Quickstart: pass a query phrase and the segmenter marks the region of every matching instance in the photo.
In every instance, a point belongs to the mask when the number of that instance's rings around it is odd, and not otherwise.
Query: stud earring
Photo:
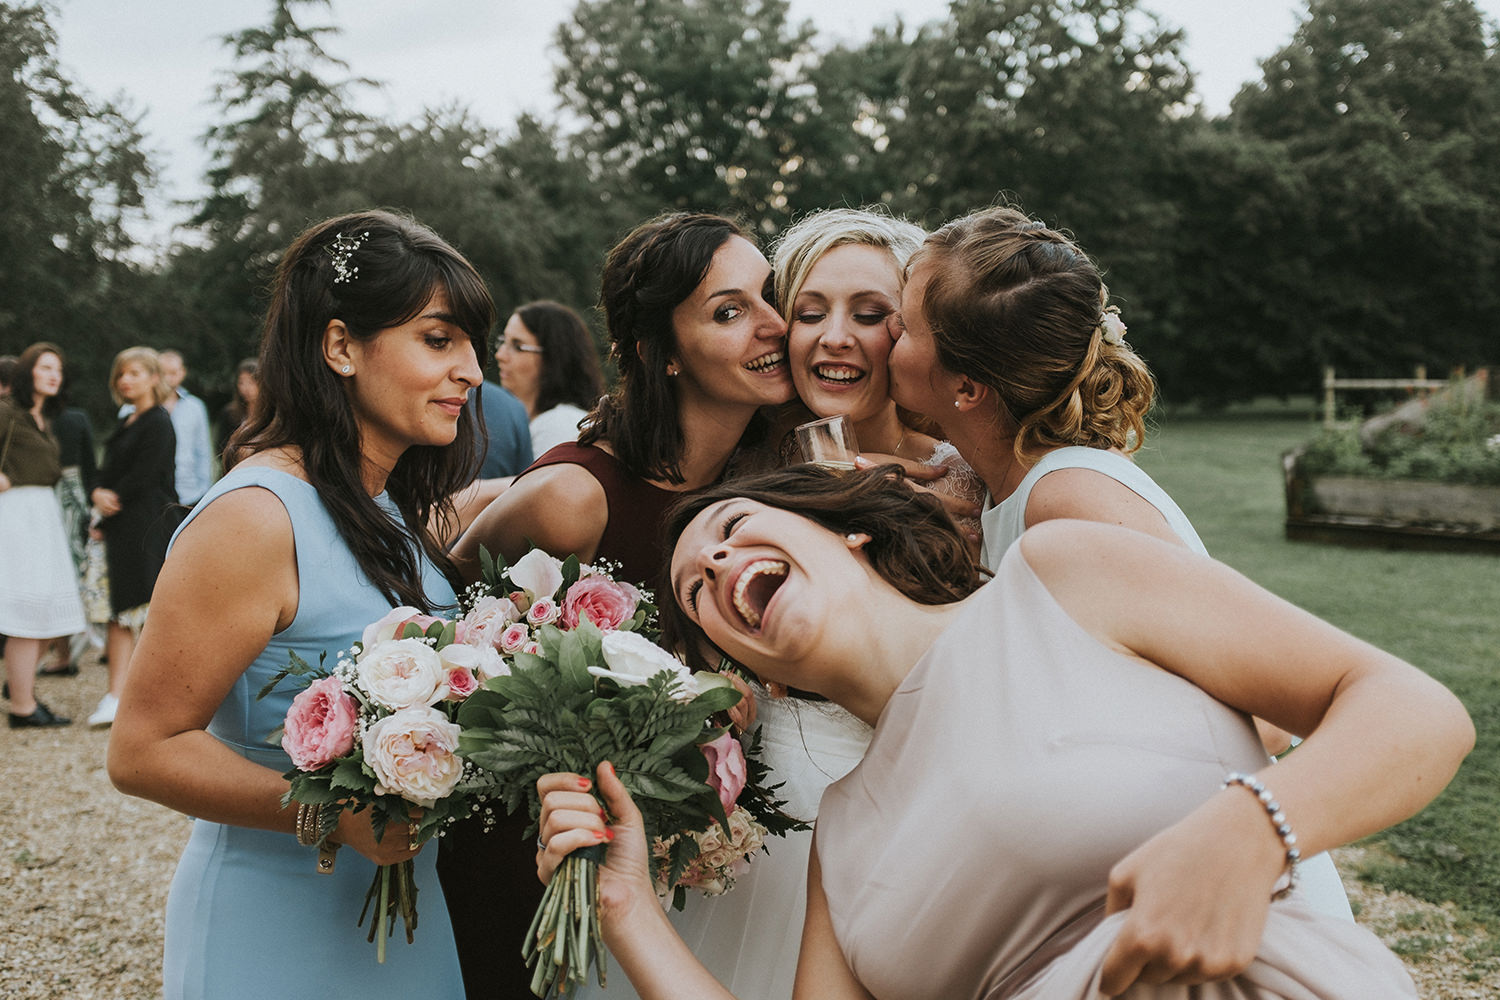
[[[960,408],[961,406],[961,401],[955,399],[954,403],[954,407],[956,408]]]
[[[347,364],[342,367],[341,371],[343,375],[348,375],[352,373],[352,366]]]
[[[857,533],[850,533],[846,535],[847,541],[851,543],[857,542],[859,537]]]
[[[669,377],[676,377],[679,373],[679,369],[674,365],[672,365],[667,368],[666,373]]]

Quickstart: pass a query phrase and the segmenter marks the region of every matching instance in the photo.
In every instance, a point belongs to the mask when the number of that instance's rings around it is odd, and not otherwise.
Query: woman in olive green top
[[[7,554],[5,572],[0,574],[0,632],[8,636],[5,659],[10,696],[9,726],[13,728],[67,724],[71,720],[57,716],[34,698],[35,669],[45,641],[83,631],[85,622],[60,508],[53,486],[61,478],[60,451],[43,411],[46,403],[60,391],[62,380],[61,352],[51,344],[37,343],[23,351],[11,379],[11,395],[0,403],[0,550]]]

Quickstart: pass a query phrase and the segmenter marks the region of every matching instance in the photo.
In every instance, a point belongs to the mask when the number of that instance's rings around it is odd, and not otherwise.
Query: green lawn
[[[1436,902],[1451,900],[1500,939],[1500,698],[1500,555],[1429,553],[1350,548],[1283,539],[1284,510],[1279,455],[1316,432],[1310,404],[1249,407],[1213,416],[1177,413],[1160,416],[1137,460],[1179,503],[1192,520],[1211,553],[1269,589],[1350,632],[1407,659],[1451,688],[1467,706],[1478,731],[1477,746],[1450,787],[1418,817],[1373,838],[1394,860],[1364,874],[1372,879]]]

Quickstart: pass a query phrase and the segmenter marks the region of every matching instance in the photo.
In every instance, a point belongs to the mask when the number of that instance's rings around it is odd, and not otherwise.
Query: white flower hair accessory
[[[1127,327],[1120,317],[1120,308],[1112,305],[1105,308],[1097,325],[1098,330],[1103,341],[1112,346],[1119,346],[1124,343]]]
[[[353,255],[370,235],[367,231],[356,236],[337,235],[325,249],[331,259],[331,264],[335,273],[334,284],[352,282],[357,278],[359,267],[350,264]]]

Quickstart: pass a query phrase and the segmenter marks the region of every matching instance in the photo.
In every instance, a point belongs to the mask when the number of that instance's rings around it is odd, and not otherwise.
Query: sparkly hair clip
[[[325,249],[329,256],[336,275],[334,279],[335,284],[351,282],[357,278],[359,268],[350,264],[353,255],[370,235],[367,231],[356,236],[337,235]]]
[[[1112,305],[1105,308],[1097,325],[1098,330],[1104,342],[1112,346],[1119,346],[1124,343],[1124,339],[1127,328],[1120,316],[1120,308]]]

